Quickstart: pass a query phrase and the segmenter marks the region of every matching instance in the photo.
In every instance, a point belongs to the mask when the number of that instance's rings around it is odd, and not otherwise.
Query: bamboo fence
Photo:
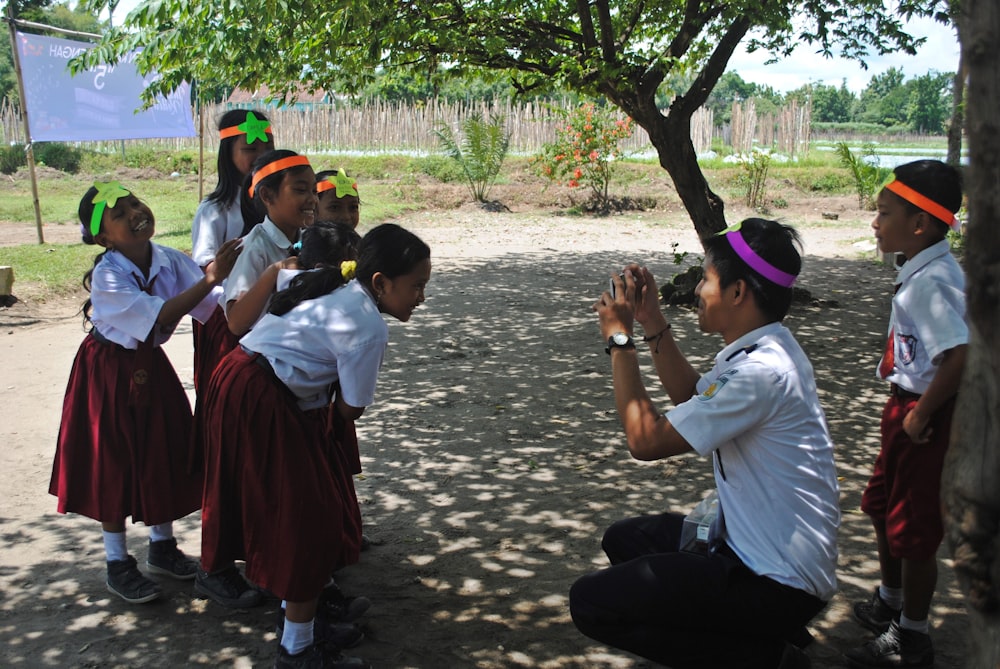
[[[459,132],[464,120],[475,114],[487,119],[494,115],[504,116],[506,129],[511,135],[510,150],[512,154],[533,155],[556,136],[555,127],[563,118],[549,103],[517,103],[496,100],[467,103],[451,103],[433,99],[413,104],[375,100],[361,105],[338,103],[296,107],[268,108],[261,104],[240,106],[263,109],[275,129],[278,145],[305,153],[408,153],[424,155],[440,152],[440,146],[434,131],[444,124]],[[715,127],[711,110],[700,108],[691,119],[691,137],[696,151],[701,155],[708,151],[716,139],[731,144],[734,151],[746,152],[755,144],[795,155],[803,153],[809,144],[809,110],[792,105],[778,114],[758,118],[751,102],[745,105],[734,104],[732,127]],[[116,152],[131,144],[177,150],[198,150],[199,137],[90,142],[86,146],[99,151]],[[213,103],[194,110],[198,127],[198,113],[204,125],[203,147],[207,155],[214,155],[218,142],[216,120],[234,104]],[[18,108],[4,99],[0,104],[0,139],[8,144],[24,144],[24,137]],[[621,144],[627,155],[656,155],[645,131],[638,127],[632,137]]]

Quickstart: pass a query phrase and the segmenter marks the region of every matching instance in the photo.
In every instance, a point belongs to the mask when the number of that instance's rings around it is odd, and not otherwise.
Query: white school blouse
[[[156,325],[156,320],[165,301],[188,289],[205,277],[197,262],[178,250],[152,243],[152,262],[148,277],[129,259],[117,251],[107,251],[95,267],[92,275],[91,296],[93,308],[91,318],[93,325],[103,337],[128,349],[136,349]],[[210,318],[217,304],[217,295],[210,293],[189,313],[202,324]],[[157,327],[153,343],[158,346],[168,340],[176,327],[176,323]],[[151,294],[144,292],[143,288],[152,284]]]
[[[228,302],[236,300],[250,289],[268,266],[289,256],[292,244],[285,235],[269,218],[265,217],[264,221],[253,228],[244,238],[242,251],[231,273],[224,283],[222,296],[220,302],[224,309]],[[270,300],[268,300],[261,313],[266,313]]]
[[[244,224],[239,195],[229,207],[224,207],[221,203],[204,200],[198,205],[192,224],[192,257],[202,268],[212,261],[223,243],[241,236]]]
[[[325,406],[331,401],[330,389],[332,384],[339,382],[341,396],[348,405],[359,408],[368,406],[373,402],[376,383],[388,342],[388,327],[371,296],[355,279],[330,293],[301,303],[282,316],[267,314],[239,341],[247,351],[259,353],[267,358],[277,376],[298,399],[300,408],[304,410]]]

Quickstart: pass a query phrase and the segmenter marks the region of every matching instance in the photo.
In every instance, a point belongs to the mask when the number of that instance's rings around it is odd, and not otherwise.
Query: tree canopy
[[[724,205],[702,176],[689,134],[691,116],[707,99],[739,43],[749,36],[749,50],[764,49],[778,57],[788,56],[797,47],[861,60],[870,53],[914,52],[920,42],[904,32],[904,18],[931,15],[947,21],[947,1],[900,0],[892,13],[881,0],[807,0],[799,3],[770,0],[616,0],[510,2],[506,0],[415,0],[403,3],[383,0],[347,0],[341,3],[275,0],[247,3],[230,0],[146,0],[104,38],[80,63],[114,62],[136,47],[145,48],[137,62],[144,73],[154,69],[162,76],[149,90],[150,94],[168,92],[185,80],[220,82],[251,89],[265,83],[275,94],[292,93],[297,85],[349,92],[362,88],[380,71],[408,70],[431,78],[478,73],[507,80],[523,95],[559,88],[606,98],[646,130],[697,229],[703,237],[725,227]],[[673,72],[691,76],[689,88],[677,93],[665,114],[656,103],[659,89]],[[108,0],[88,0],[91,9],[106,7]]]

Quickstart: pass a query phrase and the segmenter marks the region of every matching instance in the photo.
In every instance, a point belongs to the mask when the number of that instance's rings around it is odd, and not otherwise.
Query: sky
[[[742,45],[730,61],[727,70],[736,72],[746,81],[773,87],[777,92],[787,92],[809,83],[821,83],[838,87],[846,79],[847,88],[857,95],[863,91],[873,76],[894,67],[901,69],[905,80],[924,75],[930,71],[953,72],[957,70],[960,50],[957,37],[953,28],[928,19],[919,19],[907,24],[908,33],[915,36],[926,36],[927,40],[914,56],[898,53],[881,56],[872,56],[867,59],[868,69],[864,71],[857,62],[841,59],[829,59],[815,53],[815,47],[804,45],[797,48],[791,57],[770,65],[763,65],[768,57],[766,53],[747,54]]]
[[[770,86],[779,92],[787,92],[809,83],[821,83],[838,87],[845,78],[847,88],[856,94],[861,94],[873,76],[894,67],[901,69],[905,80],[933,71],[942,72],[954,72],[957,68],[960,48],[954,29],[929,19],[916,19],[906,26],[910,34],[929,38],[915,56],[897,53],[881,56],[874,55],[867,59],[868,69],[863,70],[857,62],[837,58],[829,59],[815,53],[814,48],[807,45],[799,46],[791,57],[770,65],[764,64],[768,57],[766,53],[746,54],[742,44],[731,60],[727,69],[738,73],[746,81]],[[142,0],[120,0],[115,15],[117,24]]]

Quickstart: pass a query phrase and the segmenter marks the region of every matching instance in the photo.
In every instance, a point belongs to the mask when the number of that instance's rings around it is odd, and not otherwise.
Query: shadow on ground
[[[353,651],[381,667],[648,667],[652,664],[596,645],[576,632],[567,613],[567,592],[575,577],[606,564],[598,546],[603,528],[622,516],[666,510],[688,511],[712,485],[710,463],[691,455],[660,463],[639,463],[628,458],[612,399],[608,361],[590,305],[606,285],[609,271],[632,259],[613,254],[538,253],[436,267],[426,302],[408,324],[391,323],[391,342],[375,404],[358,423],[365,471],[357,483],[367,532],[377,544],[337,577],[345,591],[373,599],[365,643]],[[41,534],[60,537],[52,553],[0,576],[4,585],[0,611],[0,664],[13,667],[268,666],[274,654],[274,605],[235,614],[194,598],[189,585],[168,584],[166,602],[130,608],[104,591],[100,547],[90,520],[51,515],[16,520],[16,509],[5,509],[3,543],[30,542]],[[844,517],[840,538],[841,591],[811,627],[818,641],[810,650],[814,667],[840,667],[839,654],[867,637],[849,616],[850,602],[868,597],[877,580],[877,563],[869,523],[857,507],[878,447],[877,424],[886,389],[874,377],[888,312],[891,270],[871,262],[807,257],[801,285],[839,306],[796,306],[786,321],[812,359],[837,451]],[[948,565],[944,564],[933,616],[940,667],[959,666],[966,617]],[[692,312],[672,307],[667,309],[675,334],[697,368],[707,370],[721,341],[699,333]],[[662,280],[679,269],[668,253],[642,258]],[[190,552],[197,552],[197,517],[183,520]],[[143,560],[145,529],[132,532],[135,554]],[[656,381],[651,368],[644,365],[649,387]]]

